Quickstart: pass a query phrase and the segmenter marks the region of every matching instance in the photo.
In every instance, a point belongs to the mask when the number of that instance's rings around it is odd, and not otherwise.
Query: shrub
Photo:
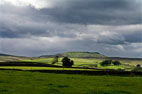
[[[111,64],[112,62],[112,60],[105,60],[101,62],[102,67],[103,66],[107,66]]]
[[[142,66],[139,64],[137,64],[136,67],[139,68]]]
[[[70,67],[73,65],[74,65],[74,61],[69,59],[68,57],[64,57],[62,60],[63,63],[62,64],[63,66]]]
[[[113,61],[112,63],[115,65],[121,65],[120,61]]]

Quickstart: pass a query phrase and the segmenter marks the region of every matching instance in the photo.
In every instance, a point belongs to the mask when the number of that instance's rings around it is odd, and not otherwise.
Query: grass
[[[83,75],[63,74],[45,73],[33,72],[17,71],[13,71],[1,70],[0,73],[0,75],[3,75],[0,78],[0,94],[141,94],[142,90],[141,88],[142,86],[142,77],[138,76],[137,77],[115,76],[106,76],[108,75],[102,76],[93,76]]]
[[[98,71],[94,69],[86,69],[72,68],[65,68],[51,67],[33,67],[27,66],[29,67],[25,66],[0,66],[0,69],[15,69],[28,70],[87,70],[90,71],[88,70],[94,71]]]
[[[142,60],[121,60],[122,63],[128,65],[133,66],[137,66],[135,65],[140,64],[142,67]]]
[[[12,61],[16,61],[25,59],[29,59],[30,58],[22,57],[10,56],[0,56],[0,62]]]
[[[105,57],[105,56],[97,52],[67,52],[59,54],[59,56],[63,56],[74,57]]]
[[[117,66],[111,65],[109,66],[100,66],[100,68],[111,69],[124,69],[126,68],[122,65]]]
[[[83,67],[87,67],[89,65],[98,64],[96,63],[103,61],[99,59],[91,59],[77,58],[72,58],[70,59],[74,61],[74,67],[79,67],[77,66]],[[41,58],[37,59],[30,59],[20,60],[23,62],[38,62],[47,64],[51,64],[51,63],[53,59],[54,58]],[[62,61],[61,63],[62,58],[59,58],[59,62],[54,65],[57,65],[62,66]]]
[[[117,69],[115,70],[119,69],[123,69],[128,70],[130,71],[134,69],[137,64],[140,64],[142,67],[142,60],[118,60],[120,61],[122,65],[118,66],[111,65],[109,66],[101,66],[100,63],[105,59],[101,59],[89,58],[90,59],[84,58],[71,58],[74,62],[74,63],[73,67],[89,67],[93,68],[96,67],[94,68],[109,69]],[[0,62],[5,61],[12,61],[27,62],[35,62],[40,63],[51,64],[51,63],[53,60],[53,58],[27,58],[11,57],[10,56],[8,57],[0,56]],[[54,65],[62,66],[62,61],[61,63],[62,58],[59,58],[59,62]]]
[[[77,67],[96,67],[97,65],[97,68],[108,69],[125,69],[129,70],[127,69],[131,70],[135,68],[134,67],[138,64],[140,64],[142,67],[142,61],[138,60],[140,61],[136,60],[120,60],[120,61],[122,65],[116,66],[112,65],[108,66],[101,66],[100,63],[105,59],[92,59],[78,58],[70,58],[74,61],[74,65],[72,66]],[[21,61],[32,62],[39,62],[48,64],[52,64],[51,63],[53,59],[54,58],[40,58],[38,59],[31,59],[23,60]],[[59,58],[59,62],[54,65],[62,66],[62,61],[61,63],[62,58]]]

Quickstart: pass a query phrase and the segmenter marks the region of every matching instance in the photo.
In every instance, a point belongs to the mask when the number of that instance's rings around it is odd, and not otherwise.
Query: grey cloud
[[[6,13],[6,12],[10,14],[11,13],[17,14],[21,16],[23,18],[24,16],[28,16],[28,19],[26,20],[32,20],[40,22],[45,22],[45,23],[50,21],[54,22],[67,23],[86,24],[94,24],[109,25],[113,25],[140,24],[141,22],[141,3],[140,1],[138,2],[131,0],[121,0],[117,1],[109,0],[86,0],[88,1],[82,0],[61,0],[65,2],[62,4],[56,4],[56,0],[54,1],[56,5],[52,8],[45,8],[38,10],[31,7],[32,6],[26,7],[19,7],[13,6],[9,4],[5,5],[1,5],[1,12]],[[11,10],[8,9],[10,8]]]
[[[1,10],[1,14],[0,17],[4,19],[0,19],[0,28],[5,29],[0,31],[1,35],[1,37],[12,37],[10,38],[19,37],[42,36],[52,36],[71,37],[75,37],[75,36],[74,32],[72,34],[72,30],[75,29],[74,31],[78,32],[81,32],[85,30],[78,31],[76,27],[66,27],[66,24],[73,24],[75,25],[80,24],[80,26],[83,24],[93,24],[110,25],[119,24],[121,25],[125,23],[126,24],[130,24],[141,23],[140,16],[140,5],[137,3],[131,0],[121,0],[117,1],[107,0],[100,1],[96,0],[89,0],[85,1],[79,0],[75,1],[73,0],[70,0],[66,1],[62,4],[55,4],[55,7],[51,8],[47,8],[39,10],[33,8],[29,6],[30,7],[19,7],[13,6],[9,4],[0,6]],[[111,41],[115,43],[115,39]],[[127,38],[126,40],[131,40]],[[11,10],[8,9],[10,8]],[[120,42],[122,41],[117,41]]]
[[[118,31],[120,32],[114,31],[118,34],[114,35],[106,36],[99,36],[102,38],[98,39],[98,42],[103,43],[116,45],[118,44],[122,44],[137,43],[142,43],[142,32],[140,31],[135,31],[131,32],[127,31],[127,33],[125,32]]]
[[[46,15],[50,15],[54,17],[54,19],[52,20],[56,21],[68,23],[72,23],[87,24],[101,24],[106,25],[104,24],[115,25],[132,24],[136,24],[141,23],[141,5],[137,3],[132,1],[133,0],[121,0],[117,1],[109,0],[86,0],[88,1],[82,0],[76,0],[78,1],[71,0],[67,0],[65,4],[67,5],[60,6],[54,7],[56,8],[46,9],[41,9],[40,12],[45,14]]]
[[[142,51],[140,45],[135,46],[131,44],[139,44],[142,42],[141,35],[142,28],[139,27],[141,26],[141,10],[140,1],[136,2],[131,0],[121,0],[117,1],[111,0],[64,0],[64,2],[59,4],[59,5],[55,3],[55,6],[51,8],[46,8],[38,10],[30,6],[26,7],[19,7],[8,4],[0,6],[1,11],[0,12],[0,27],[0,52],[13,53],[17,55],[21,55],[36,56],[40,54],[52,54],[60,52],[71,51],[97,51],[109,56],[122,56],[140,57]],[[94,28],[89,27],[90,25],[95,26]],[[138,23],[140,26],[137,28]],[[135,50],[139,48],[139,51]],[[16,45],[12,44],[16,43]]]
[[[125,37],[125,41],[129,42],[130,43],[142,43],[142,31],[136,31],[134,32],[125,34],[124,37]]]
[[[142,44],[138,43],[137,43],[125,45],[112,45],[106,44],[94,43],[93,41],[87,40],[76,40],[78,41],[72,40],[66,40],[66,42],[63,38],[59,38],[55,40],[56,41],[44,40],[39,39],[41,38],[29,39],[24,39],[20,38],[12,39],[4,38],[6,39],[2,39],[2,46],[0,50],[2,52],[3,52],[16,55],[34,56],[37,56],[45,54],[54,54],[62,52],[71,51],[97,51],[103,54],[108,56],[112,56],[131,57],[142,57],[142,53],[141,55],[142,50],[140,45]],[[16,43],[16,45],[13,45],[13,43]],[[52,40],[52,37],[51,39]],[[54,37],[53,39],[54,40]],[[12,46],[9,46],[10,45]]]

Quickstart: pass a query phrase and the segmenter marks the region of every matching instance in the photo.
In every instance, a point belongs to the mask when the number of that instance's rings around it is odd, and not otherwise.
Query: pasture
[[[141,88],[142,86],[142,77],[140,76],[130,77],[132,76],[110,76],[106,75],[102,76],[96,76],[80,75],[68,74],[64,74],[44,73],[35,72],[19,71],[15,71],[1,70],[0,73],[1,77],[0,78],[0,94],[141,94],[142,90]]]
[[[27,66],[0,66],[0,69],[15,69],[28,70],[78,70],[82,71],[80,70],[93,71],[97,71],[99,70],[91,69],[85,69],[81,68],[83,69],[79,68],[71,68],[57,67],[41,67]]]
[[[58,65],[54,67],[42,66],[0,66],[0,76],[1,74],[0,81],[0,94],[141,94],[142,90],[141,91],[142,83],[142,76],[134,75],[135,74],[124,76],[125,75],[118,76],[118,74],[114,75],[94,75],[72,74],[56,74],[57,71],[69,71],[69,72],[74,71],[82,71],[80,72],[86,71],[90,73],[92,71],[97,73],[102,72],[97,69],[101,69],[102,71],[106,69],[114,69],[116,70],[121,69],[125,69],[126,71],[130,71],[135,68],[136,64],[141,64],[142,66],[142,62],[139,60],[132,61],[126,60],[119,60],[122,64],[118,66],[111,65],[107,66],[101,66],[100,63],[105,59],[95,59],[75,58],[70,58],[75,61],[74,62],[74,66],[70,68],[61,67],[62,65],[62,61],[61,63],[62,58],[59,58],[59,62],[54,65]],[[22,63],[30,63],[31,65],[36,63],[39,64],[51,64],[53,60],[53,58],[20,58],[6,57],[2,57],[0,60],[5,63],[9,61],[15,61],[13,62],[8,62],[11,63],[15,64]],[[36,72],[34,71],[39,71],[37,70],[50,71],[56,71],[55,73],[48,73]],[[23,71],[12,70],[15,69],[19,69]],[[10,70],[2,70],[4,69],[12,69]],[[93,69],[86,69],[88,68],[95,68]]]
[[[142,66],[142,60],[128,60],[130,59],[126,60],[128,59],[124,60],[126,59],[119,60],[121,63],[121,65],[117,65],[117,66],[112,64],[108,66],[101,66],[101,64],[100,63],[106,59],[90,58],[69,58],[74,61],[74,65],[72,67],[90,68],[99,69],[103,69],[101,70],[108,69],[121,70],[130,71],[134,69],[135,69],[136,65],[139,64]],[[7,62],[11,61],[9,62],[13,61],[17,62],[19,64],[23,63],[23,62],[27,64],[30,64],[27,62],[34,62],[34,64],[36,63],[49,64],[51,65],[54,58],[46,58],[30,57],[19,57],[5,56],[1,56],[0,58],[0,62]],[[56,66],[62,66],[62,58],[59,58],[57,63],[53,64]],[[41,69],[45,69],[43,65],[43,68]],[[34,68],[29,68],[32,69],[36,69]],[[10,67],[11,66],[7,67],[10,68]],[[47,69],[49,69],[49,68],[45,68]],[[11,68],[13,68],[12,66]],[[55,67],[54,69],[56,69]]]
[[[106,69],[114,69],[116,70],[121,69],[125,70],[130,71],[135,68],[137,64],[140,64],[142,67],[142,60],[119,60],[121,63],[121,65],[117,66],[112,65],[106,66],[101,66],[100,63],[104,60],[106,59],[87,58],[72,58],[70,59],[74,61],[74,63],[73,67],[87,67],[91,68]],[[35,62],[39,63],[38,62],[47,64],[51,64],[51,63],[53,59],[54,58],[38,58],[34,59],[30,59],[20,60],[23,62]],[[62,58],[59,58],[59,62],[54,65],[62,66],[62,61],[61,63]]]

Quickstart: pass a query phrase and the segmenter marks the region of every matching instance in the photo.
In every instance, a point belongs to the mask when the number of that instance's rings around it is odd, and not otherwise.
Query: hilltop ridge
[[[65,53],[61,53],[53,55],[43,55],[39,57],[52,57],[56,56],[65,57],[78,58],[96,58],[94,57],[99,58],[103,58],[107,56],[103,56],[105,55],[98,53],[100,52],[63,52]]]

